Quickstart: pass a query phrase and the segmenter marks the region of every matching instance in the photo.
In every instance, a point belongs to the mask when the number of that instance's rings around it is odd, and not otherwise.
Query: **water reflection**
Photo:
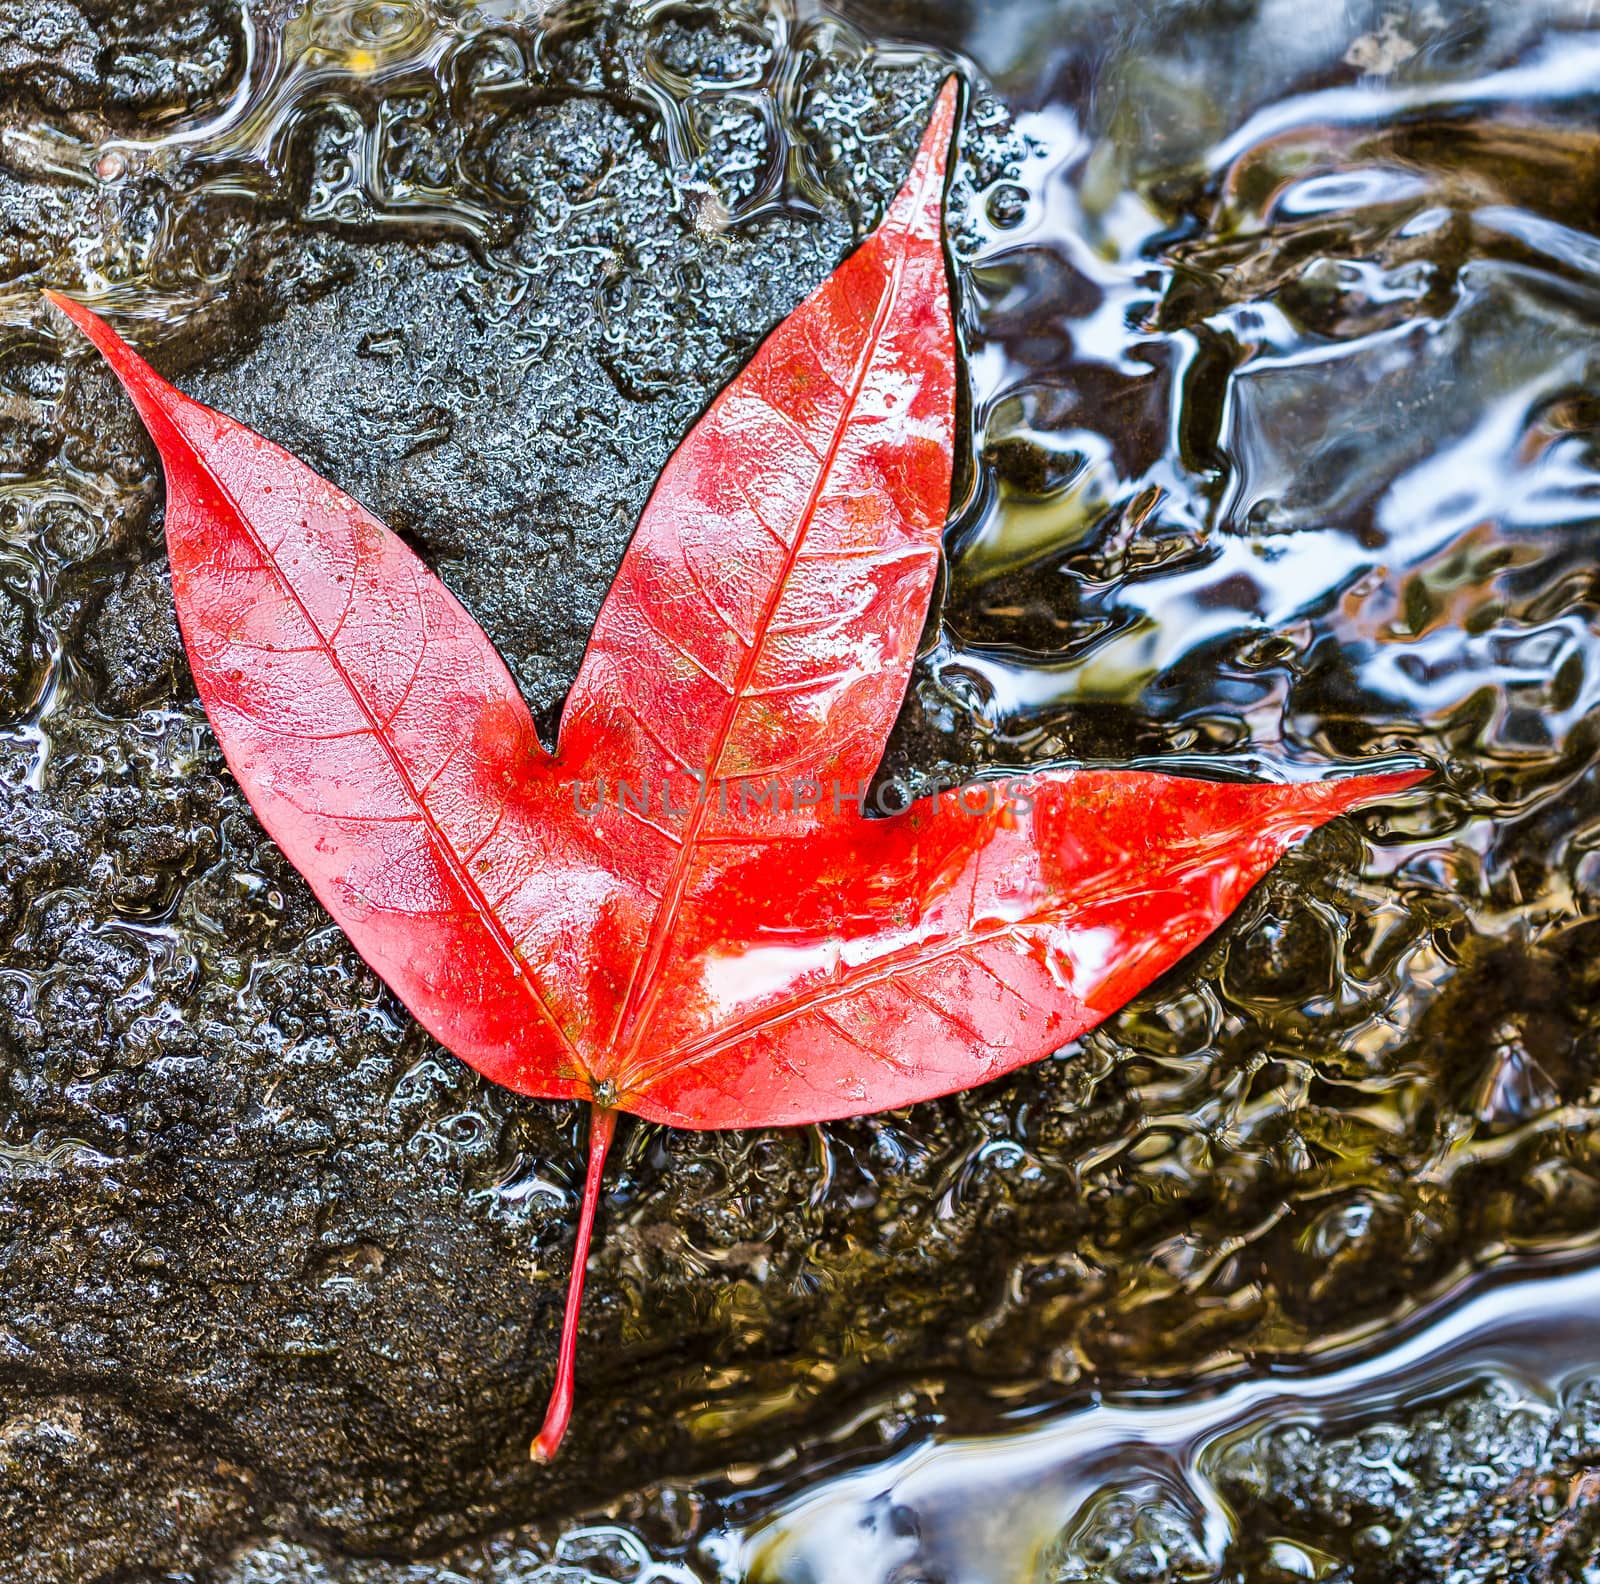
[[[909,1578],[937,1578],[947,1584],[1140,1578],[1212,1584],[1261,1537],[1240,1531],[1240,1499],[1268,1484],[1297,1438],[1360,1437],[1364,1463],[1387,1434],[1396,1484],[1413,1478],[1397,1462],[1417,1462],[1401,1431],[1381,1428],[1422,1402],[1488,1386],[1504,1413],[1495,1417],[1503,1437],[1486,1455],[1509,1466],[1534,1464],[1566,1426],[1584,1434],[1595,1393],[1595,1350],[1587,1319],[1600,1299],[1600,1274],[1586,1272],[1492,1290],[1371,1360],[1302,1380],[1252,1380],[1203,1401],[1101,1404],[986,1438],[919,1446],[825,1482],[740,1534],[730,1575],[769,1584],[886,1584]],[[1318,1554],[1321,1547],[1282,1535],[1264,1577],[1328,1577],[1295,1566],[1294,1552]],[[1502,1427],[1521,1412],[1538,1428],[1532,1446],[1518,1446]],[[1365,1548],[1397,1561],[1402,1533]],[[1350,1558],[1320,1553],[1335,1568]]]
[[[1093,191],[1106,163],[1151,166],[1160,149],[1062,134],[1062,107],[1018,117],[1023,142],[1060,151],[1011,173],[1030,198],[1022,227],[989,236],[969,255],[978,308],[969,335],[981,477],[952,536],[954,596],[929,667],[934,687],[1011,753],[1108,748],[1094,716],[1120,704],[1119,729],[1146,747],[1252,749],[1307,762],[1382,745],[1439,743],[1479,760],[1558,753],[1594,705],[1589,618],[1571,577],[1593,555],[1593,283],[1571,280],[1595,246],[1567,226],[1461,191],[1460,134],[1430,140],[1425,118],[1471,111],[1488,119],[1533,97],[1547,114],[1577,92],[1590,44],[1567,40],[1472,86],[1338,89],[1273,106],[1196,163],[1127,191]],[[1569,137],[1553,129],[1545,147],[1528,130],[1488,168],[1504,191],[1537,149],[1547,174]],[[1454,727],[1487,691],[1500,703],[1467,739]],[[1582,179],[1583,143],[1567,151],[1573,181]]]

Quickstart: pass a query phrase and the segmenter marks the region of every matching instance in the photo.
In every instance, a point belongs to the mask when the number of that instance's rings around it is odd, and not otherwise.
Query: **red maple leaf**
[[[890,1108],[982,1083],[1049,1054],[1123,1004],[1216,927],[1293,840],[1324,820],[1419,780],[1413,771],[1310,785],[1219,784],[1152,774],[1048,769],[938,793],[891,817],[867,818],[868,787],[903,696],[936,576],[954,457],[955,353],[942,242],[942,193],[958,95],[946,84],[909,178],[876,232],[767,340],[691,431],[658,482],[600,614],[550,756],[508,671],[475,621],[413,553],[360,505],[261,436],[181,395],[83,306],[49,294],[106,355],[154,438],[167,472],[166,530],[177,610],[197,689],[229,765],[266,828],[365,958],[433,1036],[492,1080],[528,1095],[592,1102],[591,1149],[556,1382],[535,1456],[553,1455],[568,1420],[585,1256],[617,1110],[692,1129],[797,1124]]]

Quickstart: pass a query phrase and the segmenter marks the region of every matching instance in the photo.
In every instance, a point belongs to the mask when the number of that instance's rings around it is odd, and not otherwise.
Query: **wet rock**
[[[52,0],[38,5],[15,1],[0,7],[0,74],[11,88],[29,87],[54,108],[67,108],[97,82],[98,36],[78,8]]]
[[[99,673],[98,697],[103,708],[113,713],[132,713],[144,705],[172,696],[187,669],[172,602],[170,583],[164,564],[144,563],[130,571],[110,588],[84,633],[83,649]]]
[[[1287,1426],[1271,1418],[1234,1431],[1190,1457],[1141,1441],[1135,1474],[1103,1450],[1036,1507],[999,1473],[1006,1514],[1030,1538],[1042,1514],[1060,1505],[1072,1512],[1053,1537],[1047,1526],[1038,1539],[1007,1536],[997,1543],[1006,1565],[1035,1584],[1594,1584],[1600,1555],[1600,1385],[1592,1376],[1571,1379],[1556,1395],[1533,1392],[1511,1376],[1485,1375],[1419,1407],[1326,1423],[1316,1419]],[[895,1472],[884,1468],[887,1491],[872,1498],[842,1475],[835,1501],[778,1522],[777,1534],[741,1532],[739,1487],[716,1481],[695,1494],[678,1485],[653,1485],[619,1499],[603,1517],[527,1526],[453,1549],[431,1564],[437,1575],[487,1581],[733,1577],[730,1552],[763,1584],[785,1584],[820,1575],[880,1581],[981,1564],[996,1512],[966,1481],[937,1485],[938,1512],[894,1500]],[[331,1554],[315,1542],[266,1541],[245,1546],[220,1574],[218,1584],[318,1584],[330,1576]],[[375,1559],[338,1563],[339,1584],[410,1584],[413,1566]],[[1027,1454],[1014,1437],[1001,1439],[1000,1461]],[[1047,1488],[1058,1471],[1038,1465],[1032,1477]]]
[[[183,109],[208,97],[226,82],[237,61],[241,41],[238,13],[224,4],[184,4],[182,0],[82,0],[4,0],[0,5],[0,81],[10,93],[32,95],[51,110],[101,109],[110,113]]]
[[[14,719],[26,709],[36,694],[43,660],[31,603],[0,582],[0,720]]]
[[[1593,1437],[1596,1381],[1576,1381],[1554,1407],[1529,1398],[1509,1383],[1490,1383],[1438,1404],[1374,1423],[1355,1435],[1330,1438],[1305,1428],[1262,1431],[1231,1447],[1218,1471],[1218,1487],[1234,1511],[1237,1540],[1218,1579],[1234,1584],[1275,1584],[1279,1579],[1314,1578],[1345,1584],[1383,1584],[1399,1577],[1470,1584],[1515,1577],[1536,1584],[1588,1584],[1600,1553],[1600,1469]]]
[[[1199,1516],[1170,1490],[1153,1480],[1103,1491],[1087,1502],[1071,1524],[1046,1548],[1037,1568],[1039,1584],[1163,1584],[1168,1580],[1200,1580],[1215,1572],[1209,1565]]]
[[[62,1579],[104,1579],[127,1567],[129,1533],[138,1534],[145,1549],[136,1560],[153,1574],[190,1569],[209,1561],[219,1543],[244,1537],[255,1494],[251,1474],[195,1451],[205,1427],[162,1425],[109,1401],[68,1397],[32,1401],[0,1421],[0,1523],[9,1533],[33,1535],[35,1543],[8,1552],[7,1575],[18,1584],[55,1584]],[[62,1529],[62,1514],[74,1515],[70,1535]]]
[[[241,1524],[325,1532],[353,1549],[424,1549],[606,1483],[682,1440],[707,1357],[683,1336],[760,1332],[765,1280],[784,1287],[820,1240],[793,1224],[779,1277],[758,1234],[777,1216],[810,1218],[807,1139],[676,1141],[636,1132],[611,1213],[616,1277],[598,1282],[576,1450],[549,1477],[526,1462],[565,1286],[578,1116],[495,1092],[420,1036],[328,922],[253,821],[209,738],[182,660],[161,553],[158,474],[148,444],[104,373],[31,305],[26,324],[51,376],[16,392],[26,445],[2,459],[27,480],[14,521],[52,592],[0,628],[19,711],[32,699],[33,631],[53,627],[67,656],[49,719],[10,742],[3,824],[7,971],[0,981],[0,1211],[7,1227],[1,1331],[16,1438],[18,1503],[0,1513],[0,1547],[45,1579],[186,1567],[229,1548]],[[15,174],[16,273],[59,258],[70,237],[160,302],[141,335],[163,365],[338,478],[415,542],[478,612],[547,718],[564,691],[634,517],[683,428],[771,325],[846,252],[898,179],[938,72],[928,64],[848,75],[894,105],[895,137],[834,149],[869,172],[851,213],[772,217],[734,232],[696,222],[694,184],[748,164],[752,147],[736,136],[675,167],[616,69],[649,45],[608,22],[561,36],[574,77],[452,115],[423,84],[382,120],[384,186],[352,208],[338,196],[375,133],[360,94],[292,125],[282,185],[243,201],[254,166],[208,185],[134,156],[97,202],[67,200],[35,169]],[[27,79],[47,108],[111,96],[86,11],[47,39],[55,75]],[[680,72],[705,48],[707,81],[742,79],[760,64],[747,31],[676,25],[660,38]],[[443,184],[464,230],[410,223],[406,204]],[[124,1495],[102,1497],[104,1449],[114,1429],[129,1450]],[[91,1426],[77,1438],[27,1427],[47,1411]],[[323,47],[348,44],[327,10],[306,19]],[[682,1154],[686,1199],[652,1190]],[[367,44],[431,48],[431,29]]]

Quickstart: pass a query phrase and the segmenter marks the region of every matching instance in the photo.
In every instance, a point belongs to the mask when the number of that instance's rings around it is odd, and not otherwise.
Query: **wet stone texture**
[[[32,100],[52,111],[89,110],[111,119],[190,109],[217,93],[238,65],[242,33],[232,8],[225,4],[124,3],[120,0],[94,0],[78,6],[63,0],[4,0],[0,5],[0,82],[8,99]]]
[[[1221,1493],[1235,1510],[1238,1541],[1222,1578],[1242,1584],[1306,1577],[1334,1584],[1384,1584],[1397,1578],[1469,1580],[1524,1579],[1533,1584],[1586,1584],[1600,1576],[1600,1378],[1575,1382],[1556,1403],[1538,1400],[1507,1381],[1488,1383],[1417,1412],[1380,1419],[1348,1437],[1331,1437],[1305,1426],[1258,1432],[1227,1449],[1216,1472]]]
[[[1035,1584],[1343,1584],[1394,1584],[1397,1580],[1524,1581],[1528,1584],[1592,1584],[1600,1569],[1600,1379],[1578,1378],[1553,1398],[1499,1376],[1447,1393],[1420,1409],[1379,1415],[1348,1431],[1317,1422],[1245,1430],[1199,1460],[1228,1514],[1231,1539],[1219,1557],[1208,1543],[1204,1514],[1193,1491],[1155,1479],[1108,1484],[1041,1553]]]
[[[1042,112],[1013,118],[979,85],[951,207],[975,418],[948,586],[890,761],[899,771],[1158,754],[1224,772],[1269,761],[1313,770],[1405,749],[1440,769],[1427,797],[1324,832],[1284,864],[1208,950],[1080,1046],[994,1089],[822,1130],[706,1136],[625,1130],[589,1284],[579,1418],[553,1470],[525,1460],[550,1375],[581,1162],[577,1112],[497,1093],[421,1036],[353,954],[255,824],[204,725],[170,613],[156,459],[112,380],[36,299],[43,283],[85,295],[190,391],[254,424],[365,501],[419,548],[500,645],[548,733],[633,520],[677,438],[762,336],[870,227],[900,175],[943,67],[934,46],[975,46],[976,8],[952,7],[923,43],[888,48],[810,8],[329,0],[232,5],[0,3],[0,1572],[20,1582],[189,1578],[239,1552],[238,1579],[402,1577],[370,1557],[428,1557],[660,1477],[774,1457],[900,1377],[959,1375],[968,1394],[1210,1374],[1360,1336],[1489,1260],[1590,1243],[1600,1225],[1600,798],[1596,794],[1595,379],[1592,104],[1533,86],[1464,115],[1447,86],[1538,51],[1499,11],[1295,31],[1251,4],[1146,8],[1118,55],[1097,7],[998,6]],[[1367,119],[1255,128],[1206,165],[1205,152],[1277,95],[1361,79]],[[1258,1500],[1291,1530],[1305,1450],[1286,1443]],[[921,8],[881,5],[870,18],[903,35]],[[1387,72],[1418,87],[1397,131]]]

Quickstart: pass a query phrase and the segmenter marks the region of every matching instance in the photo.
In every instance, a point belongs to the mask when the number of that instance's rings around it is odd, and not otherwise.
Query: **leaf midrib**
[[[524,962],[506,926],[475,881],[425,801],[390,740],[385,729],[344,666],[332,644],[219,473],[212,468],[176,422],[170,424],[200,469],[212,480],[271,575],[305,621],[321,651],[357,707],[415,808],[427,834],[485,929],[512,968],[514,976],[567,1049],[577,1069],[592,1086],[593,1079],[576,1046],[547,1003],[528,964]]]
[[[772,625],[832,474],[899,292],[905,259],[904,249],[897,251],[829,446],[820,460],[815,481],[798,519],[799,525],[735,679],[713,740],[707,779],[717,780],[739,709],[764,649]],[[669,880],[652,920],[651,931],[631,977],[612,1042],[618,1074],[625,1070],[651,1026],[662,986],[659,974],[661,958],[676,929],[679,910],[698,849],[698,839],[708,812],[708,800],[697,800],[673,858]]]
[[[913,943],[862,968],[838,983],[811,988],[674,1048],[659,1068],[645,1071],[626,1085],[618,1085],[624,1094],[644,1095],[659,1082],[745,1039],[822,1008],[836,1004],[911,971],[923,969],[949,957],[970,953],[989,943],[1057,922],[1075,905],[1072,899],[1056,899],[1032,914],[981,929],[968,928],[929,949],[924,942]],[[1141,893],[1128,892],[1130,899]]]

